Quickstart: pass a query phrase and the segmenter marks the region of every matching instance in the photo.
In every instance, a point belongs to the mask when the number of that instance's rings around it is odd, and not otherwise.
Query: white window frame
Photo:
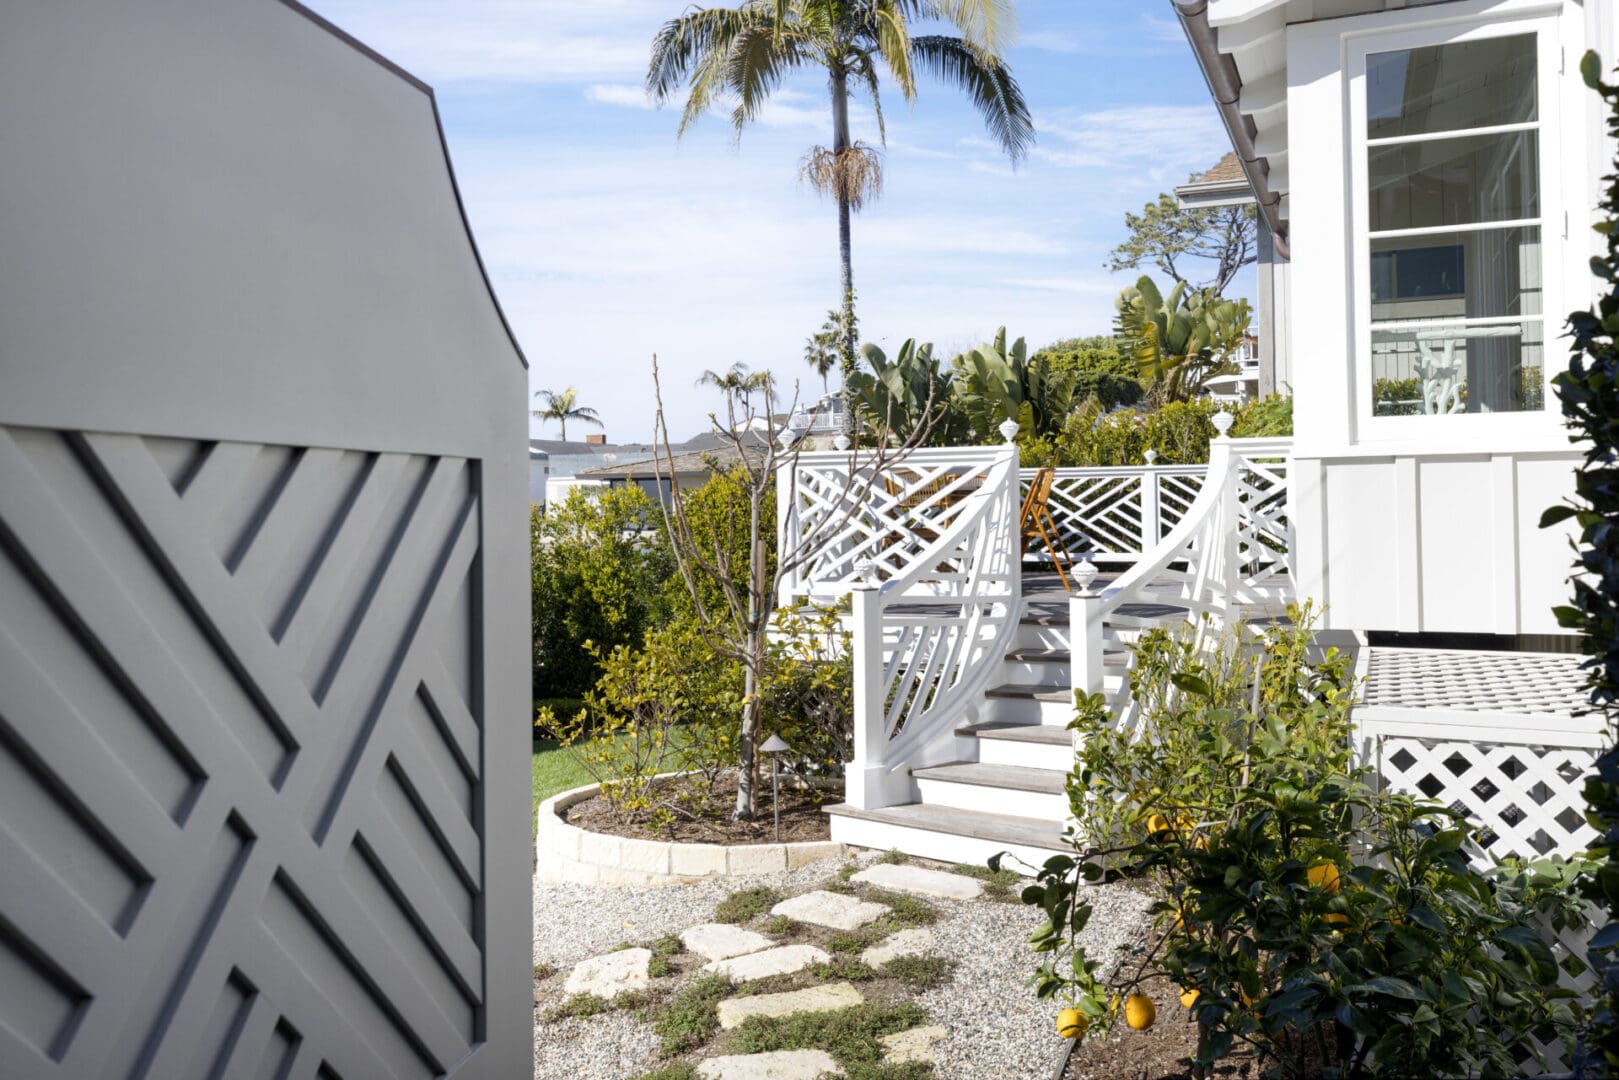
[[[1356,442],[1388,442],[1450,445],[1537,436],[1562,425],[1550,380],[1561,367],[1558,342],[1569,305],[1564,276],[1566,171],[1571,165],[1564,157],[1563,43],[1558,12],[1480,20],[1359,33],[1344,40],[1347,101],[1350,225],[1349,289],[1352,299]],[[1418,229],[1380,231],[1379,238],[1526,226],[1539,227],[1540,237],[1542,376],[1545,407],[1541,411],[1399,416],[1374,416],[1371,296],[1371,239],[1368,202],[1367,57],[1373,54],[1527,34],[1536,34],[1537,116],[1536,122],[1469,129],[1427,136],[1375,140],[1378,145],[1429,138],[1453,138],[1535,128],[1538,134],[1540,212],[1537,218]],[[1532,322],[1534,317],[1469,320],[1473,325]]]

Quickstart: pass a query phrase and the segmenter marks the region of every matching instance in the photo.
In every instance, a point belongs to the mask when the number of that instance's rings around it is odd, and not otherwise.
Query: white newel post
[[[1219,602],[1228,607],[1235,602],[1241,583],[1239,477],[1234,456],[1234,445],[1228,433],[1235,420],[1230,413],[1223,410],[1212,419],[1219,435],[1210,445],[1209,477],[1224,477],[1213,542],[1219,549],[1213,553],[1215,566],[1209,585],[1218,590]]]
[[[1069,596],[1071,655],[1071,681],[1073,690],[1088,695],[1103,690],[1104,630],[1101,608],[1102,595],[1094,586],[1099,572],[1092,562],[1088,559],[1073,568],[1072,574],[1078,590]]]
[[[1160,497],[1161,474],[1156,466],[1157,452],[1150,449],[1145,452],[1146,467],[1142,475],[1140,487],[1141,554],[1145,556],[1155,548],[1161,538]]]
[[[882,609],[881,596],[872,564],[864,561],[860,566],[860,577],[851,592],[853,630],[852,635],[854,727],[853,758],[846,768],[846,803],[860,809],[876,809],[891,804],[886,797],[885,764],[886,735],[884,710]]]

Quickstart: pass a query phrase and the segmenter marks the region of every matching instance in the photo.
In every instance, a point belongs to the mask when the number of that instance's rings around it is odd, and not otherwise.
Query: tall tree
[[[1144,262],[1155,266],[1173,281],[1220,295],[1242,267],[1257,261],[1257,218],[1253,206],[1231,206],[1187,210],[1172,194],[1161,194],[1156,201],[1146,204],[1140,214],[1125,213],[1129,237],[1111,252],[1106,267],[1113,272],[1140,268]],[[1192,280],[1188,264],[1194,259],[1213,264],[1212,277],[1202,282]]]
[[[842,345],[845,335],[843,328],[843,312],[836,308],[828,311],[826,320],[817,332],[806,338],[804,356],[807,363],[823,380],[823,395],[828,389],[828,375],[839,363]]]
[[[817,67],[826,73],[830,94],[833,146],[811,148],[800,173],[819,193],[832,196],[837,202],[843,313],[841,350],[845,424],[851,424],[854,411],[847,380],[857,367],[850,227],[851,214],[880,193],[883,168],[878,150],[850,138],[849,103],[852,92],[865,94],[876,113],[880,142],[887,143],[880,98],[880,73],[886,71],[907,102],[915,101],[917,70],[930,73],[968,93],[989,131],[1015,164],[1034,142],[1032,119],[1015,78],[999,54],[1014,30],[1013,0],[748,0],[735,8],[696,8],[664,24],[654,39],[647,80],[648,92],[662,105],[684,84],[687,94],[679,129],[681,134],[703,113],[725,101],[738,137],[789,73]],[[911,23],[933,20],[951,24],[961,35],[910,35]]]
[[[535,396],[541,399],[542,408],[532,411],[532,415],[542,421],[555,421],[559,423],[562,442],[566,440],[566,422],[571,419],[601,428],[603,423],[594,409],[577,405],[577,390],[571,386],[559,393],[546,390],[537,391]]]

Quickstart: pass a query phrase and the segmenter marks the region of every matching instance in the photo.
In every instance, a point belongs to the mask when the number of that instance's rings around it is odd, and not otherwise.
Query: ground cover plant
[[[1205,1069],[1239,1046],[1249,1047],[1272,1076],[1417,1076],[1512,1075],[1536,1053],[1530,1035],[1568,1037],[1575,1017],[1540,927],[1579,927],[1585,917],[1569,889],[1569,867],[1509,865],[1481,873],[1469,859],[1467,821],[1443,806],[1374,790],[1350,758],[1348,715],[1354,688],[1345,657],[1313,648],[1310,612],[1292,608],[1288,622],[1258,634],[1200,626],[1143,636],[1131,685],[1140,707],[1133,726],[1116,725],[1102,696],[1081,699],[1073,725],[1082,747],[1067,789],[1079,832],[1075,856],[1049,860],[1022,896],[1049,917],[1032,942],[1043,959],[1034,980],[1037,993],[1068,1005],[1059,1022],[1072,1035],[1152,1026],[1157,1012],[1175,1007],[1141,992],[1155,977],[1169,978],[1199,1026],[1194,1064]],[[1136,882],[1155,897],[1155,925],[1132,957],[1105,981],[1075,940],[1092,915],[1082,885],[1109,872]]]

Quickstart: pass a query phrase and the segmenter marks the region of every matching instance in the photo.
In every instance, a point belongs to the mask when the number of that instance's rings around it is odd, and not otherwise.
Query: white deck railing
[[[935,490],[965,492],[951,507],[945,524],[937,529],[907,515],[889,527],[890,543],[876,546],[880,556],[859,561],[851,591],[854,671],[854,749],[847,771],[846,801],[865,810],[911,801],[909,769],[955,759],[955,732],[1000,668],[1015,635],[1021,604],[1016,446],[997,447],[986,467],[977,450],[951,460],[942,455],[930,459],[916,484],[908,483],[905,471],[919,468],[914,456],[899,464],[893,485],[924,505]],[[959,483],[950,469],[977,479],[970,487]],[[861,538],[853,545],[858,551],[873,546]]]
[[[805,452],[786,462],[777,483],[779,550],[786,552],[809,546],[809,556],[784,577],[781,588],[783,602],[794,596],[825,600],[842,598],[863,578],[859,568],[870,563],[868,580],[884,583],[906,575],[976,503],[973,497],[991,483],[990,473],[1005,464],[1008,447],[949,447],[916,449],[886,457],[872,452],[842,451]],[[1015,490],[1015,462],[1005,482]],[[923,592],[933,579],[912,581]]]
[[[1075,559],[1090,557],[1113,561],[1135,561],[1153,550],[1191,508],[1207,474],[1207,465],[1089,468],[1060,468],[1056,470],[1048,506],[1061,539]],[[1038,470],[1022,469],[1024,491]],[[1029,554],[1042,559],[1050,558],[1041,546]]]
[[[1209,468],[1195,500],[1155,548],[1100,593],[1084,585],[1070,597],[1071,682],[1075,690],[1091,694],[1103,690],[1103,657],[1111,621],[1124,621],[1120,609],[1128,605],[1167,605],[1184,610],[1190,617],[1210,612],[1225,621],[1260,611],[1278,611],[1293,599],[1290,566],[1293,547],[1288,472],[1289,438],[1233,440],[1223,436],[1211,442]],[[1127,707],[1127,679],[1115,700],[1115,711],[1122,715]]]

